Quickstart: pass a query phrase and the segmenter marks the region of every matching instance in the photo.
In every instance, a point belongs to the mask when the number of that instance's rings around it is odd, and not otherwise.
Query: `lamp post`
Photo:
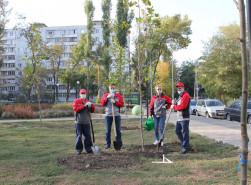
[[[58,94],[59,88],[59,83],[57,83],[56,86],[57,90],[56,88],[56,99],[57,101],[55,102],[59,102]]]
[[[78,96],[78,90],[80,82],[81,81],[76,81],[76,85],[77,83],[76,88],[76,99]]]

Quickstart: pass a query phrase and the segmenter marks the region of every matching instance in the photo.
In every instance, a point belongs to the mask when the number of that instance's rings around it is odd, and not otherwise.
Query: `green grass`
[[[238,163],[238,151],[235,147],[218,143],[200,136],[191,134],[191,144],[195,152],[184,155],[179,154],[179,151],[169,152],[165,156],[175,162],[172,164],[152,164],[152,161],[160,161],[162,158],[153,158],[139,157],[141,163],[128,169],[123,168],[80,171],[70,169],[57,163],[58,158],[74,154],[74,144],[75,140],[74,127],[73,123],[69,121],[62,122],[46,122],[40,123],[36,122],[0,124],[0,184],[8,185],[11,184],[70,184],[68,185],[77,184],[109,184],[139,184],[150,185],[155,184],[176,185],[197,185],[222,184],[231,185],[239,184],[239,176],[236,170],[236,166]],[[139,130],[125,130],[123,133],[123,141],[126,149],[135,146],[140,145],[140,134]],[[97,144],[102,148],[104,141],[104,124],[95,122],[95,128]],[[174,127],[169,125],[167,136],[168,146],[178,142],[174,132]],[[150,145],[153,141],[153,132],[144,132],[145,144]],[[128,125],[134,125],[139,123],[128,123]],[[111,153],[116,151],[111,150]]]

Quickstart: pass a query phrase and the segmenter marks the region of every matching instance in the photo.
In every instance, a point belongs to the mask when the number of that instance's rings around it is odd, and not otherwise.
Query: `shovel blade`
[[[122,145],[122,141],[113,141],[114,149],[116,150],[120,150],[123,144]]]
[[[99,147],[97,146],[92,146],[92,150],[94,154],[100,154],[100,152],[101,152]]]

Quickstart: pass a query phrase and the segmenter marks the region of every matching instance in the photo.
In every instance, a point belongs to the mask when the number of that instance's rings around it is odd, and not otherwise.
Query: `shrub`
[[[1,118],[6,119],[15,119],[16,117],[14,113],[10,112],[3,112],[1,116]]]
[[[51,109],[58,110],[72,110],[72,103],[62,103],[60,104],[54,104],[51,108]]]
[[[69,117],[74,116],[74,114],[72,110],[56,110],[48,109],[46,110],[42,110],[41,113],[42,118],[50,118],[65,117]],[[39,117],[39,112],[38,113],[37,111],[36,116]]]
[[[17,104],[13,105],[7,105],[3,106],[3,112],[5,112],[5,118],[9,116],[6,112],[11,113],[13,114],[15,118],[34,118],[35,116],[33,111],[31,105],[28,105]]]

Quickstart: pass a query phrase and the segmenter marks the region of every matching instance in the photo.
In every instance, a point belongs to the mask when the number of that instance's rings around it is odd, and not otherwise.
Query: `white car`
[[[189,110],[190,114],[195,114],[196,112],[196,100],[192,99],[191,98]]]
[[[200,116],[204,116],[208,118],[221,118],[223,119],[225,115],[224,112],[225,105],[219,100],[217,99],[201,99],[200,101],[199,99],[196,105],[196,115]]]

